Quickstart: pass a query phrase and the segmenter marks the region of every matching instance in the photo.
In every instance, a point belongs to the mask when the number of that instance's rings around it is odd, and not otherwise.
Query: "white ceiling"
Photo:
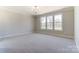
[[[10,10],[10,11],[19,13],[23,14],[27,14],[28,13],[34,15],[33,6],[5,6],[1,7],[0,5],[0,9],[5,9]],[[39,14],[47,13],[48,12],[57,10],[68,7],[69,6],[37,6],[39,7],[37,11],[38,15]]]
[[[49,12],[58,10],[64,8],[69,7],[67,6],[39,6],[39,9],[37,13],[40,14],[46,13]]]

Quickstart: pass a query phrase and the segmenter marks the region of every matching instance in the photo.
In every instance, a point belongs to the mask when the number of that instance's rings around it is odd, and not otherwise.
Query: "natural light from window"
[[[53,16],[47,16],[47,29],[48,29],[52,30],[53,28]]]
[[[54,30],[62,30],[63,29],[62,24],[62,14],[57,14],[59,15],[54,15]]]
[[[46,17],[41,17],[41,29],[46,29]]]
[[[41,29],[48,30],[53,30],[62,31],[63,29],[63,25],[62,27],[63,23],[62,25],[63,21],[62,23],[63,19],[62,16],[64,15],[60,14],[57,14],[55,15],[47,16],[41,17],[40,22],[41,20],[41,24],[39,25],[41,25]]]

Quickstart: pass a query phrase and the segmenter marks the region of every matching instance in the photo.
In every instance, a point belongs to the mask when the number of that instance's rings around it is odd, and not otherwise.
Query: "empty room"
[[[74,31],[76,30],[74,28],[78,29],[78,26],[75,26],[73,25],[76,24],[77,25],[79,23],[76,21],[77,23],[77,24],[75,23],[75,17],[76,17],[76,20],[78,18],[79,12],[78,13],[79,8],[71,6],[0,6],[0,53],[78,53],[78,46],[79,48],[78,43],[79,41],[74,39],[78,36],[77,32],[78,30]],[[76,37],[75,36],[75,31],[76,33]],[[73,16],[75,15],[76,13],[76,16]]]

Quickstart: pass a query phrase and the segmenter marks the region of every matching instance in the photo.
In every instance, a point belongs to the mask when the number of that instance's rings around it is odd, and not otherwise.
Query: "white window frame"
[[[45,16],[42,16],[41,15],[40,20],[42,17],[45,17],[46,19],[44,20],[46,20],[45,24],[45,28],[41,28],[42,23],[41,23],[41,19],[40,21],[40,26],[41,30],[48,30],[59,31],[63,31],[63,19],[63,14],[61,13],[57,13],[57,14]],[[61,15],[62,17],[62,21],[61,19],[62,22],[60,22],[61,24],[61,28],[62,26],[61,30],[57,29],[55,29],[55,16],[57,15]],[[52,21],[53,19],[52,24],[52,28],[50,29],[46,26],[48,25],[47,18],[47,17],[51,16],[52,16]],[[50,23],[51,23],[51,22],[50,21]]]
[[[53,17],[54,16],[50,15],[46,17],[47,19],[46,18],[47,21],[47,30],[53,30]],[[50,21],[47,20],[49,20],[48,17],[52,17]],[[48,27],[49,24],[51,26]]]
[[[46,16],[43,16],[40,18],[40,26],[41,30],[46,30],[46,21],[45,24],[43,23],[42,22],[42,18],[45,17],[45,21],[46,20]],[[45,27],[42,26],[45,25]]]
[[[63,14],[61,13],[57,14],[56,14],[52,17],[54,17],[54,31],[63,31]],[[56,29],[55,26],[55,16],[57,15],[61,15],[61,18],[62,16],[61,22],[57,22],[60,23],[61,23],[61,29]]]

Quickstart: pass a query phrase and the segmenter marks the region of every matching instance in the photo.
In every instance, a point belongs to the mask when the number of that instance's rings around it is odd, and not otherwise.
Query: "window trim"
[[[54,20],[53,15],[50,15],[46,16],[46,24],[47,26],[47,18],[48,16],[52,16],[52,20]],[[49,29],[46,27],[46,29],[51,31],[52,30],[53,30],[53,21],[52,24],[52,29]]]
[[[42,29],[41,26],[41,18],[44,17],[46,18],[46,16],[41,16],[40,19],[40,28],[41,30],[46,30],[47,29],[46,25],[45,26],[45,29]],[[48,24],[46,22],[48,21],[46,21],[45,24],[46,24]]]
[[[64,26],[63,23],[64,25],[63,21],[64,23],[63,19],[64,21],[63,17],[63,13],[58,13],[57,13],[52,16],[54,17],[52,18],[56,18],[54,16],[56,15],[60,15],[61,14],[62,16],[62,30],[58,30],[52,29],[55,31],[61,31],[61,33],[64,29]],[[55,29],[55,25],[54,23],[54,27]],[[55,24],[55,19],[54,22]]]
[[[40,29],[43,30],[54,31],[59,32],[63,32],[64,30],[64,24],[63,26],[64,22],[63,15],[64,17],[63,13],[54,13],[56,14],[47,15],[43,15],[39,17],[41,18],[42,17],[46,17],[46,29],[41,29],[41,25],[40,24]],[[54,16],[56,15],[62,15],[62,30],[57,30],[53,29],[55,28],[55,24],[53,23],[55,23]],[[47,29],[47,18],[48,16],[52,16],[53,21],[52,24],[52,29]],[[41,21],[40,22],[41,24]]]

